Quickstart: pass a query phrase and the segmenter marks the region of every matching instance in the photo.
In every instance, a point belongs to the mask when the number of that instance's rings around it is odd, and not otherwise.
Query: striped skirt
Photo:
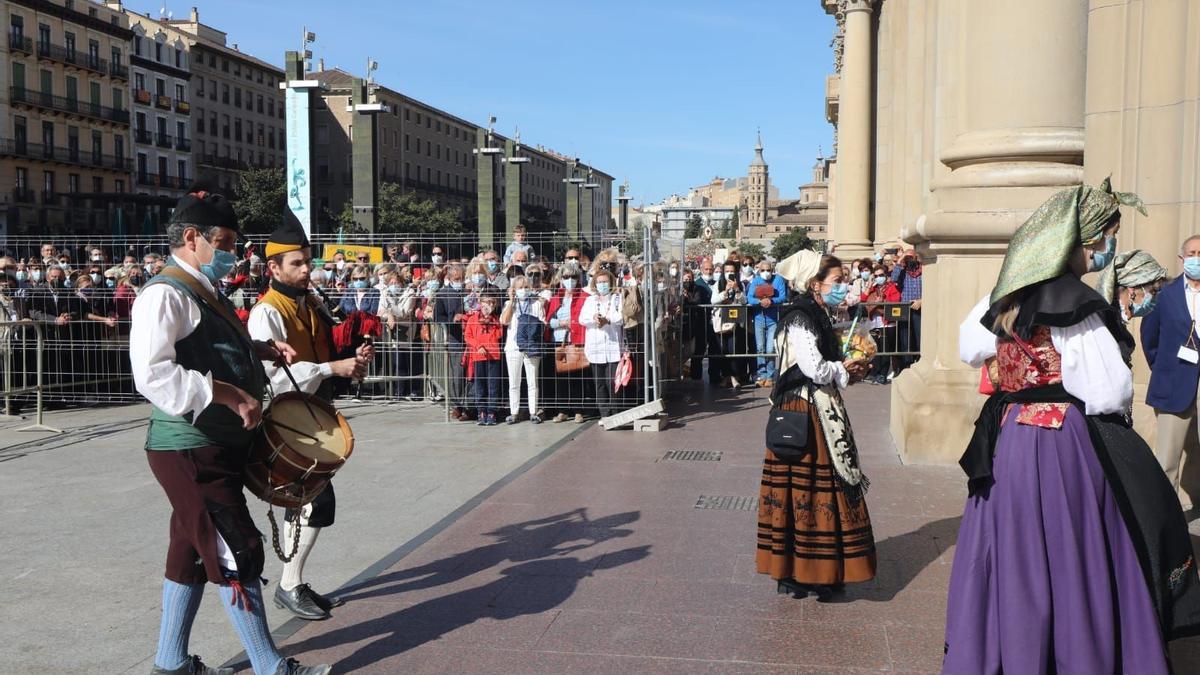
[[[838,481],[818,421],[806,400],[784,402],[783,409],[799,412],[808,412],[813,422],[810,432],[810,453],[800,462],[784,462],[766,449],[760,492],[758,519],[756,562],[757,571],[777,580],[790,579],[800,583],[827,585],[867,581],[875,577],[876,556],[872,529],[865,499],[849,500]]]

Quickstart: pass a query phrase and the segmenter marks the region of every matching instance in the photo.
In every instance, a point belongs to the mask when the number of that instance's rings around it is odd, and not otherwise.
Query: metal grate
[[[720,461],[723,455],[722,451],[682,450],[673,450],[668,452],[662,457],[662,461]]]
[[[758,507],[758,497],[738,496],[708,496],[702,495],[698,499],[694,507],[698,509],[719,510],[756,511]]]

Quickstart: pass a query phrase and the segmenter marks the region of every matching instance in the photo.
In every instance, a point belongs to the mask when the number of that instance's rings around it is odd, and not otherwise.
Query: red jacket
[[[496,316],[484,316],[480,311],[470,312],[465,322],[464,333],[464,340],[466,347],[464,359],[468,367],[467,378],[473,378],[474,364],[478,362],[501,360],[501,339],[503,331],[503,327]],[[480,348],[484,350],[484,354],[479,354]]]
[[[586,328],[579,321],[579,315],[588,294],[577,288],[572,291],[574,295],[571,301],[569,335],[570,343],[576,345],[583,345],[585,341]],[[551,319],[555,317],[562,305],[566,290],[561,287],[551,299],[548,306],[546,315],[547,335],[547,340],[553,343],[553,331],[549,329]]]
[[[901,294],[896,283],[889,280],[881,287],[875,287],[868,293],[863,295],[862,302],[874,302],[897,303],[901,301]],[[885,309],[881,307],[872,307],[869,313],[870,318],[880,317],[884,319],[884,325],[887,326],[893,325],[891,321],[887,319],[887,313]]]

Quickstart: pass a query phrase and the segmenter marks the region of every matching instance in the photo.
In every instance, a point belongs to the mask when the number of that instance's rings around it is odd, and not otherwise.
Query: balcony
[[[152,105],[153,95],[148,90],[140,89],[134,89],[133,96],[134,102],[143,105]]]
[[[130,161],[122,156],[112,156],[94,152],[84,153],[77,148],[64,148],[32,143],[11,139],[0,139],[0,157],[16,157],[44,161],[51,161],[65,164],[128,172],[130,168]]]
[[[42,109],[76,115],[128,126],[130,116],[128,111],[54,95],[49,93],[13,86],[10,90],[10,101],[14,104],[22,104]]]
[[[37,54],[40,59],[57,62],[87,70],[103,75],[108,74],[108,64],[106,60],[93,55],[75,50],[69,50],[61,46],[52,43],[39,41],[37,45]]]
[[[245,163],[229,157],[221,157],[207,154],[195,156],[196,164],[220,168],[238,170],[243,170],[248,167]]]
[[[187,138],[177,137],[176,140],[176,149],[183,152],[191,152],[191,140]]]
[[[175,100],[175,110],[177,113],[186,115],[190,114],[190,103],[186,101],[182,100]]]
[[[36,203],[36,199],[35,192],[27,188],[19,187],[13,188],[13,198],[15,203],[32,204]]]
[[[9,39],[9,47],[10,51],[22,52],[26,54],[32,54],[33,50],[32,39],[15,32],[10,32]]]
[[[179,177],[162,174],[142,173],[138,173],[135,178],[136,184],[144,186],[180,190],[184,189],[185,185],[185,179]]]
[[[155,134],[155,144],[161,148],[170,149],[174,145],[172,136],[161,133]]]
[[[56,192],[52,190],[43,190],[41,193],[41,203],[44,205],[59,206],[60,195]]]
[[[155,98],[155,106],[160,109],[167,110],[172,110],[172,101],[169,96],[161,95],[157,95]]]
[[[134,140],[136,144],[143,145],[150,145],[153,141],[153,136],[150,131],[143,129],[134,129]]]
[[[114,78],[125,80],[128,80],[129,68],[126,66],[114,62],[109,64],[109,74]]]

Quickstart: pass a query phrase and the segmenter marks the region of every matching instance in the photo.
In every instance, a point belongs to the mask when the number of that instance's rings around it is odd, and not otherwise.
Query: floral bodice
[[[1002,391],[1009,392],[1062,383],[1062,357],[1053,345],[1050,328],[1042,326],[1036,329],[1031,340],[1027,341],[1017,338],[1001,341],[997,343],[996,365],[999,386]],[[1017,423],[1052,429],[1061,429],[1069,404],[1065,403],[1022,404]]]

